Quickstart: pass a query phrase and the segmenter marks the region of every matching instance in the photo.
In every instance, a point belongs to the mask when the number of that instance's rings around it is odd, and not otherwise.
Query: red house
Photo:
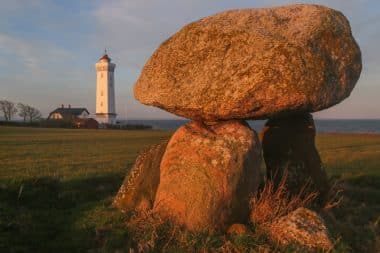
[[[97,129],[99,126],[99,122],[92,118],[80,119],[82,118],[78,118],[73,121],[73,126],[76,128],[82,128],[93,129]]]

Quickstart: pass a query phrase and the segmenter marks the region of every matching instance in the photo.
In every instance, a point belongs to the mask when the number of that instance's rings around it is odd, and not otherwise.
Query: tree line
[[[5,120],[6,121],[11,121],[14,116],[18,113],[18,117],[19,115],[22,119],[23,117],[24,122],[28,121],[31,123],[34,121],[38,120],[41,118],[41,114],[39,110],[36,108],[26,104],[20,103],[16,103],[6,100],[0,100],[0,110],[2,113]]]

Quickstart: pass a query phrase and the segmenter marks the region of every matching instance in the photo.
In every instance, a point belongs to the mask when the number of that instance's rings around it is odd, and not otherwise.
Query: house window
[[[101,108],[103,106],[103,102],[101,102],[100,104]]]

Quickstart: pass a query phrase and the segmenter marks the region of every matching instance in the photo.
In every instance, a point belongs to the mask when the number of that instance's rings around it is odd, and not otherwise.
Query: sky
[[[359,80],[350,97],[334,107],[314,114],[316,118],[358,119],[363,118],[373,118],[380,119],[380,48],[380,0],[322,0],[318,1],[258,0],[105,0],[15,0],[9,1],[1,0],[0,19],[0,98],[29,104],[39,109],[45,117],[53,110],[63,104],[75,107],[86,107],[92,115],[95,111],[95,91],[96,81],[95,64],[102,55],[105,47],[116,66],[115,74],[116,106],[118,117],[130,119],[168,119],[177,117],[162,110],[140,104],[133,96],[133,84],[137,79],[145,63],[160,43],[173,34],[186,24],[206,16],[229,9],[270,7],[296,3],[310,3],[321,4],[341,11],[350,21],[353,34],[362,51],[363,69]]]

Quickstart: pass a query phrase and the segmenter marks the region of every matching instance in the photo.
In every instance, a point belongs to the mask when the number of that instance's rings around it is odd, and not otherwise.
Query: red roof
[[[110,61],[111,59],[107,56],[109,55],[105,54],[98,60],[105,60]]]

